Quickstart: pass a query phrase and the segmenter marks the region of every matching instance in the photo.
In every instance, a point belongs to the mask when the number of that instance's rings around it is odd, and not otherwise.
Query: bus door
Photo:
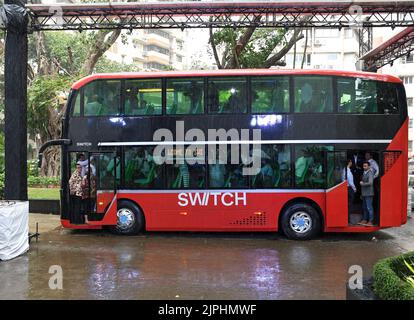
[[[402,151],[384,151],[382,154],[382,170],[380,170],[380,200],[379,225],[383,227],[400,226],[403,220],[403,216],[406,215],[407,205],[407,165],[407,158],[402,156]]]
[[[94,171],[92,168],[92,172],[95,171],[95,175],[90,175],[90,203],[91,213],[96,213],[100,214],[104,213],[111,203],[114,198],[121,175],[120,170],[120,157],[114,152],[102,152],[91,154],[93,158],[90,164],[96,167]]]
[[[343,174],[345,171],[347,157],[345,151],[326,151],[326,158],[327,167],[326,180],[327,187],[326,194],[326,227],[343,227],[348,226],[348,219],[349,215],[348,210],[348,189],[347,182],[343,178]]]

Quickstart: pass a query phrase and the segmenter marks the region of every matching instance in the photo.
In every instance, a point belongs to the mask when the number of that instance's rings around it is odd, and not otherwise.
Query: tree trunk
[[[296,67],[296,63],[297,47],[297,43],[295,40],[294,44],[293,59],[293,69],[297,68]],[[296,33],[296,30],[295,31]]]
[[[98,61],[103,55],[116,41],[121,33],[121,28],[116,30],[99,30],[96,35],[94,41],[91,46],[88,53],[87,58],[83,65],[81,69],[81,74],[88,75],[92,73],[95,66]]]
[[[302,59],[301,68],[302,70],[304,67],[304,66],[306,59],[307,52],[308,40],[308,29],[306,29],[305,32],[305,45]]]
[[[278,52],[271,57],[266,60],[263,67],[266,68],[270,68],[270,67],[278,64],[280,60],[284,57],[299,40],[303,39],[303,35],[299,29],[295,29],[294,33],[286,45]]]
[[[209,29],[210,37],[209,41],[212,48],[214,58],[216,62],[216,64],[218,69],[222,69],[222,65],[219,58],[217,51],[217,48],[214,39],[213,30],[211,26]]]

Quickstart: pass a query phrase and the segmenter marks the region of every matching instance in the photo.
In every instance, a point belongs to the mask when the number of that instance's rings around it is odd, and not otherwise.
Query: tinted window
[[[378,106],[379,112],[386,114],[399,114],[399,108],[398,85],[394,83],[378,82]]]
[[[125,115],[158,115],[162,113],[162,85],[160,79],[147,79],[143,80],[139,79],[140,80],[127,80],[125,83]]]
[[[328,147],[309,145],[295,145],[295,184],[297,188],[324,188],[326,179],[325,156],[325,150],[332,150],[332,148]]]
[[[167,114],[197,114],[204,113],[204,83],[203,79],[179,79],[181,80],[167,79]]]
[[[333,99],[332,80],[330,77],[308,76],[294,76],[295,100],[295,112],[307,113],[328,112],[333,112]]]
[[[327,188],[333,187],[339,184],[344,181],[345,181],[346,177],[346,173],[345,169],[347,165],[347,159],[345,151],[337,151],[335,152],[327,152]]]
[[[199,189],[205,187],[205,173],[204,154],[204,149],[201,145],[200,148],[194,149],[185,148],[167,149],[167,153],[166,158],[167,162],[170,162],[174,164],[166,164],[167,188],[170,189]],[[183,163],[176,163],[181,162]]]
[[[287,188],[291,186],[290,150],[290,147],[286,145],[261,145],[261,167],[260,172],[256,175],[251,177],[251,184],[252,188]]]
[[[84,116],[100,116],[119,115],[120,105],[120,80],[100,80],[98,81],[94,81],[88,84],[83,88],[84,98]]]
[[[73,113],[71,113],[75,116],[80,116],[81,110],[80,112],[81,100],[81,94],[79,90],[77,93],[76,91],[76,95],[73,107]]]
[[[119,183],[121,168],[121,163],[119,157],[115,157],[113,153],[102,153],[104,154],[94,155],[97,168],[96,167],[97,172],[98,182],[98,189],[107,190],[113,190],[115,187],[115,179],[118,185]]]
[[[219,148],[218,146],[214,154],[209,154],[209,158],[216,159],[209,162],[209,186],[212,188],[249,188],[249,175],[243,175],[243,169],[244,165],[240,156],[238,154],[238,158],[233,161],[238,163],[236,164],[232,164],[231,153],[231,146],[221,146],[222,148],[224,147],[224,153],[221,158]]]
[[[208,86],[208,93],[209,113],[245,113],[247,109],[246,90],[246,78],[227,78],[225,79],[210,79]]]
[[[339,78],[337,84],[338,82],[338,111],[348,113],[378,113],[377,94],[377,82],[375,81],[357,78]]]
[[[251,86],[252,98],[252,113],[284,113],[289,112],[289,77],[264,77],[262,78],[252,78]]]
[[[144,189],[153,188],[163,188],[162,171],[162,165],[159,165],[154,162],[153,153],[154,147],[134,147],[130,148],[125,148],[124,165],[125,185],[130,188]]]

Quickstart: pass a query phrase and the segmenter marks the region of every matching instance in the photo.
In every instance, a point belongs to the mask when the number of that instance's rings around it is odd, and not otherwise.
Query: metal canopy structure
[[[371,27],[414,27],[414,0],[397,1],[375,0],[358,1],[330,0],[321,1],[313,0],[304,1],[280,0],[276,2],[263,0],[255,1],[214,1],[107,3],[38,5],[26,4],[28,0],[4,0],[5,5],[0,8],[0,28],[6,29],[5,56],[5,198],[12,200],[27,200],[27,84],[28,32],[51,30],[139,29],[170,28],[199,28],[212,27],[216,28],[265,27],[303,28],[314,27],[356,27],[358,31],[362,54],[371,49],[372,39]],[[381,50],[367,56],[367,62],[382,57]]]
[[[294,1],[284,0],[274,1],[244,1],[205,1],[169,2],[111,3],[76,4],[36,5],[26,5],[30,16],[29,29],[33,31],[46,30],[66,30],[155,28],[178,28],[231,27],[235,28],[252,26],[261,27],[339,27],[365,25],[372,27],[396,26],[414,26],[414,1],[391,1],[377,0],[355,1]]]
[[[388,64],[392,64],[396,60],[402,57],[410,54],[414,49],[414,27],[408,27],[376,48],[370,51],[360,58],[364,63],[366,70],[376,72],[380,68]]]

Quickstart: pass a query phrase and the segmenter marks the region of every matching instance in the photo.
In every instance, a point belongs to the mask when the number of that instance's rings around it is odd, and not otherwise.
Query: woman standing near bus
[[[81,174],[82,166],[79,160],[76,165],[76,169],[72,174],[69,180],[69,186],[71,202],[70,215],[71,215],[70,219],[71,223],[76,224],[84,224],[82,213],[81,215],[81,206],[83,193],[82,186],[82,178]]]

